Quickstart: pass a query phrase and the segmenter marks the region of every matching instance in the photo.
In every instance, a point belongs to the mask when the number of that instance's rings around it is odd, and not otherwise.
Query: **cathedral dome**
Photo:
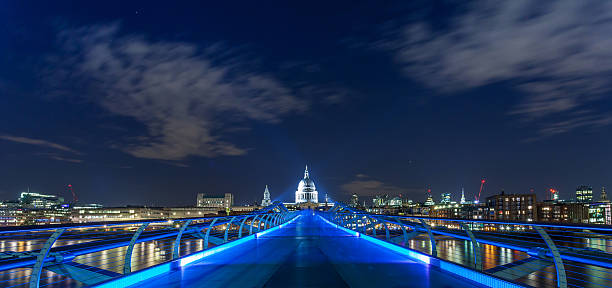
[[[316,187],[314,182],[309,176],[308,167],[306,167],[304,174],[304,178],[299,181],[298,188],[296,191],[296,203],[302,203],[309,202],[318,203],[318,192],[316,191]]]
[[[306,178],[301,180],[298,186],[298,190],[301,191],[307,192],[316,190],[315,184],[313,180],[309,178]]]

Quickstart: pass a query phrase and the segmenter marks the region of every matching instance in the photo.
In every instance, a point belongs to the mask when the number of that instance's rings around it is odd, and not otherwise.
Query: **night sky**
[[[133,205],[181,206],[195,205],[196,193],[235,193],[237,205],[261,201],[266,183],[274,200],[290,201],[307,163],[322,199],[325,193],[336,200],[347,200],[352,192],[364,196],[384,193],[424,201],[428,184],[437,202],[442,192],[451,192],[458,202],[462,186],[471,200],[486,176],[485,196],[500,193],[527,193],[533,188],[541,201],[548,187],[558,188],[562,199],[572,197],[577,184],[593,185],[597,200],[601,186],[611,185],[612,125],[612,2],[569,1],[479,2],[451,1],[302,1],[200,1],[175,3],[166,1],[0,1],[0,199],[14,199],[30,185],[32,191],[68,196],[63,187],[70,182],[82,202],[112,206]]]

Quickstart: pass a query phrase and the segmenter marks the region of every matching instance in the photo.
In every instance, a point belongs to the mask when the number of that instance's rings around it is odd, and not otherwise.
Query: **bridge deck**
[[[165,275],[154,278],[144,283],[139,283],[137,287],[367,287],[475,287],[472,283],[450,276],[425,265],[414,262],[394,252],[348,234],[325,223],[318,217],[304,212],[296,221],[280,229],[261,236],[256,240],[250,241],[220,253],[212,255],[196,263]]]

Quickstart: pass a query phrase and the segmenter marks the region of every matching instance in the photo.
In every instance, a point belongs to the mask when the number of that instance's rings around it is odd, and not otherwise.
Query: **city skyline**
[[[501,192],[526,193],[532,188],[541,200],[549,188],[559,189],[561,198],[570,198],[578,184],[592,185],[596,196],[601,186],[610,186],[612,154],[609,71],[610,41],[607,36],[612,24],[604,20],[612,10],[607,2],[588,5],[567,1],[540,6],[527,2],[491,6],[485,2],[442,3],[423,1],[391,3],[311,2],[304,4],[245,4],[240,10],[227,3],[193,3],[174,6],[149,1],[94,3],[62,2],[29,4],[21,1],[3,1],[0,10],[0,72],[0,199],[13,199],[29,185],[33,191],[72,198],[64,193],[65,184],[72,184],[81,202],[118,206],[129,204],[156,206],[191,206],[196,193],[233,193],[240,203],[260,203],[262,187],[269,185],[273,200],[291,201],[304,164],[312,168],[320,195],[348,202],[353,192],[367,198],[379,194],[400,195],[422,202],[428,197],[424,190],[431,186],[434,196],[452,192],[455,202],[463,186],[467,200],[473,199],[483,177],[488,180],[482,198]],[[541,43],[553,34],[555,41]],[[468,19],[481,19],[477,25]]]

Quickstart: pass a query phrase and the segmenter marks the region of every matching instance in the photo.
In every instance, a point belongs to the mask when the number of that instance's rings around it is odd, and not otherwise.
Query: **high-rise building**
[[[432,196],[431,195],[429,196],[428,197],[424,204],[426,206],[431,206],[435,205],[435,201],[434,201]]]
[[[308,167],[306,166],[304,174],[304,178],[299,182],[298,187],[295,193],[295,203],[305,203],[307,202],[318,203],[318,192],[316,189],[314,181],[310,179],[309,174]]]
[[[393,207],[401,207],[403,202],[401,198],[402,197],[394,197],[388,200],[388,206]]]
[[[261,206],[268,206],[272,204],[270,197],[270,193],[268,187],[268,185],[265,186],[264,197],[261,203]]]
[[[22,192],[19,197],[19,201],[22,207],[29,208],[43,208],[48,209],[61,204],[65,201],[63,198],[55,195],[48,195],[31,192]]]
[[[351,200],[350,205],[352,207],[357,207],[359,204],[359,198],[357,194],[353,193],[351,196]]]
[[[490,209],[494,209],[494,215],[492,220],[531,221],[536,221],[537,217],[536,200],[536,194],[505,194],[503,190],[502,190],[501,194],[487,197],[487,205]]]
[[[461,197],[460,204],[466,204],[466,201],[464,193],[464,189],[462,186]]]
[[[591,203],[588,208],[589,218],[589,224],[597,224],[612,225],[612,211],[610,202]]]
[[[372,203],[373,201],[373,207],[383,207],[387,205],[388,205],[388,195],[377,195],[373,198]]]
[[[545,201],[537,204],[537,216],[539,222],[552,222],[575,223],[588,223],[589,204],[583,203],[552,201]]]
[[[592,193],[592,187],[584,185],[581,185],[576,188],[576,201],[578,202],[587,203],[592,202],[593,198]]]
[[[443,204],[450,204],[451,202],[451,193],[442,193],[441,195],[441,199],[440,203]]]

